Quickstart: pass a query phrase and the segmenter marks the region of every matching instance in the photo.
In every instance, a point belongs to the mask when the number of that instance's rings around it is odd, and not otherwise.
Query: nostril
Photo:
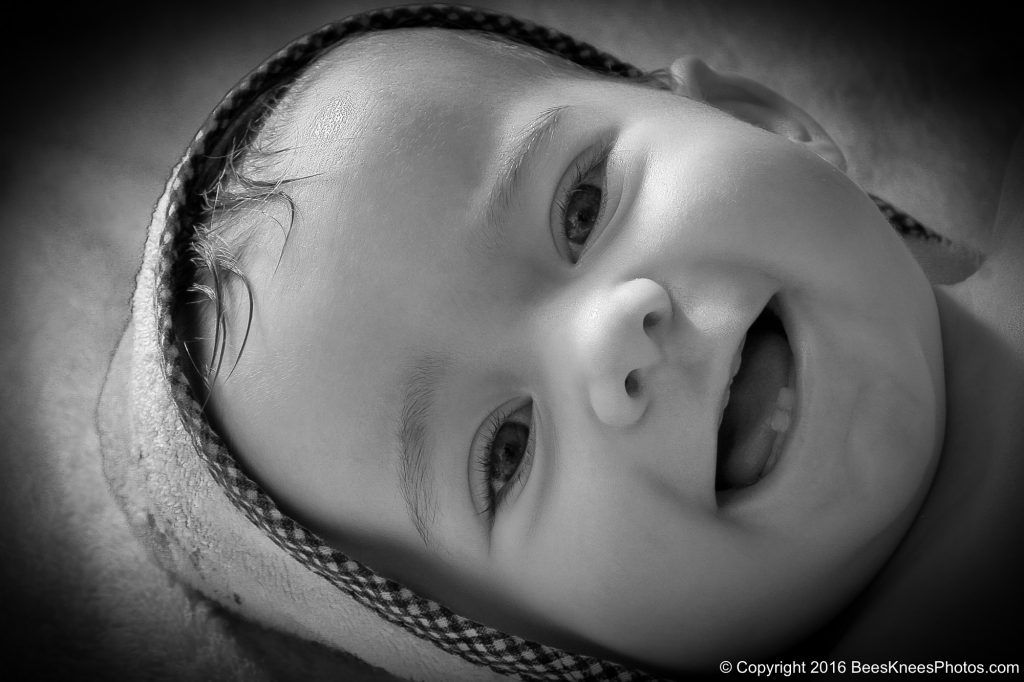
[[[632,370],[627,376],[624,383],[625,391],[629,397],[636,397],[640,390],[640,385],[639,374],[637,370]]]
[[[650,329],[654,327],[660,322],[661,318],[660,314],[652,312],[645,315],[643,319],[643,327],[645,331],[649,331]]]

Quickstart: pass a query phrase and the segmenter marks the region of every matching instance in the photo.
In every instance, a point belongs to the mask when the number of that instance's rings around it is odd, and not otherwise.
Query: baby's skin
[[[247,235],[239,256],[256,304],[250,333],[236,368],[214,385],[210,414],[240,460],[286,511],[371,567],[475,620],[544,643],[664,670],[678,670],[736,656],[771,655],[825,622],[862,590],[900,543],[927,492],[943,442],[945,391],[939,315],[932,287],[871,200],[846,176],[841,152],[817,123],[793,104],[751,81],[716,73],[694,58],[674,63],[669,90],[596,76],[448,32],[391,32],[325,56],[272,126],[273,178],[293,178],[294,223],[266,211],[251,214],[236,231]],[[233,287],[229,301],[227,363],[239,352],[248,309],[243,288]]]

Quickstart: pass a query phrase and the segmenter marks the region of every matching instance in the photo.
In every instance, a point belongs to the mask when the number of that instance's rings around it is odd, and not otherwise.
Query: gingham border
[[[397,28],[431,27],[492,32],[562,57],[600,73],[638,79],[643,71],[555,30],[509,16],[462,6],[438,5],[412,5],[358,14],[325,26],[293,42],[269,58],[228,93],[195,136],[167,190],[169,198],[161,239],[154,304],[164,361],[163,370],[185,427],[212,475],[244,515],[293,558],[378,615],[450,653],[502,674],[526,680],[650,680],[650,674],[609,661],[567,652],[504,633],[461,616],[380,575],[329,546],[321,538],[281,512],[271,498],[239,468],[221,439],[211,428],[188,382],[186,359],[182,357],[172,322],[175,300],[187,275],[188,249],[193,233],[193,221],[201,214],[200,193],[219,173],[218,151],[224,151],[235,127],[259,94],[287,83],[294,75],[326,50],[358,35]],[[908,237],[947,241],[877,197],[872,197],[897,231]]]

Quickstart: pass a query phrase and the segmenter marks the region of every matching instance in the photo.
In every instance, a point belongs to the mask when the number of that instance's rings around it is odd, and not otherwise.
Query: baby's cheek
[[[847,444],[852,466],[852,476],[863,493],[878,502],[871,512],[882,514],[887,507],[894,520],[900,516],[927,483],[938,446],[933,435],[938,417],[936,401],[928,396],[922,376],[913,378],[885,376],[863,387],[859,394]]]
[[[848,418],[839,420],[840,429],[827,434],[812,445],[814,456],[808,460],[809,474],[802,487],[804,493],[793,500],[790,509],[784,513],[790,528],[803,528],[808,517],[817,519],[818,526],[832,529],[821,538],[819,550],[843,557],[852,548],[858,548],[859,560],[871,561],[867,548],[886,538],[895,539],[905,528],[931,477],[938,448],[934,435],[936,431],[936,404],[913,377],[887,375],[877,372],[866,373],[846,400],[838,400],[834,409],[845,413]]]

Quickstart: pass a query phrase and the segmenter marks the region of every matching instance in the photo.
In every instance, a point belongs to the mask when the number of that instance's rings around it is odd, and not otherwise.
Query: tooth
[[[788,430],[791,422],[791,417],[788,411],[778,409],[773,413],[770,424],[771,429],[777,432],[784,432]]]
[[[730,383],[735,377],[741,364],[742,352],[745,346],[746,338],[745,336],[741,341],[738,349],[733,359],[731,367],[731,376]]]
[[[778,407],[784,410],[789,410],[793,407],[795,400],[795,391],[788,386],[785,386],[780,389],[777,399],[777,407]]]

